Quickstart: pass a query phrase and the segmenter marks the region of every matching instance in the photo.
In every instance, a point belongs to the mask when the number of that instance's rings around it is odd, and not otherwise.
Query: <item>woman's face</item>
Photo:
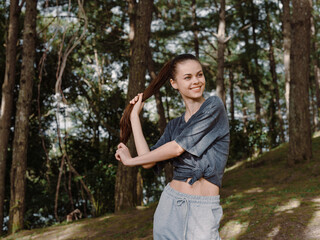
[[[175,79],[170,79],[170,82],[173,88],[179,90],[180,93],[183,98],[196,99],[202,98],[202,95],[205,88],[205,78],[203,73],[201,64],[197,61],[193,60],[187,60],[177,64],[176,68]]]

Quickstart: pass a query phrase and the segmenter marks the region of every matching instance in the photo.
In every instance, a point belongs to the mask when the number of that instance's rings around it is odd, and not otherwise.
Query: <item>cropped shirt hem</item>
[[[192,178],[191,174],[189,177],[181,176],[175,176],[175,174],[174,172],[173,180],[179,180],[177,181],[187,182],[188,179],[191,178],[188,183],[191,185],[190,183],[192,179]],[[213,184],[219,187],[220,189],[221,187],[221,183],[220,183],[216,181],[216,177],[214,176],[210,176],[212,177],[201,177]],[[196,181],[199,180],[198,178]]]

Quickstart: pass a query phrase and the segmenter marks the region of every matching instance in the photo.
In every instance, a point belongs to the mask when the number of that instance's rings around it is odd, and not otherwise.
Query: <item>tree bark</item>
[[[82,177],[72,165],[70,159],[67,154],[65,154],[66,160],[67,158],[67,163],[70,171],[76,176],[74,177],[78,177],[80,182],[82,186],[86,192],[88,196],[92,206],[93,210],[92,212],[93,216],[96,216],[98,212],[97,213],[98,208],[97,203],[91,191],[85,183]]]
[[[316,87],[312,81],[310,81],[310,92],[311,102],[312,120],[311,130],[313,134],[315,132],[317,131],[318,121],[318,111],[317,106],[315,88],[313,87]]]
[[[235,114],[234,105],[234,76],[233,71],[230,67],[229,72],[229,83],[230,105],[230,110],[229,110],[231,114],[231,121],[234,121],[235,120],[235,116],[234,112]]]
[[[218,68],[217,73],[216,90],[217,94],[222,100],[226,107],[225,83],[224,85],[224,57],[225,45],[226,37],[225,39],[226,24],[225,20],[226,16],[225,7],[225,0],[221,0],[220,2],[219,21],[218,32],[217,36],[218,44]]]
[[[14,137],[13,144],[13,157],[10,177],[11,183],[11,189],[9,229],[9,233],[14,233],[23,228],[24,219],[25,201],[26,177],[27,155],[29,122],[29,118],[32,95],[34,73],[35,53],[36,26],[37,8],[37,0],[26,0],[26,10],[24,22],[23,43],[22,61],[20,83],[20,88],[17,106]]]
[[[63,155],[62,158],[60,167],[59,172],[57,184],[56,188],[55,201],[54,210],[55,218],[57,222],[61,222],[60,221],[58,214],[58,206],[59,192],[61,180],[64,168],[65,160],[65,155]]]
[[[260,97],[261,93],[260,89],[261,81],[259,74],[259,71],[260,67],[258,63],[258,55],[257,51],[258,48],[256,30],[256,21],[257,17],[255,17],[255,5],[253,0],[250,1],[251,14],[252,32],[254,48],[255,48],[253,55],[254,57],[255,66],[253,71],[252,80],[252,84],[254,89],[255,97],[256,120],[260,123],[261,121],[261,106]],[[256,14],[259,15],[259,14],[260,13]]]
[[[247,131],[247,124],[248,126],[247,121],[248,121],[247,118],[248,118],[247,115],[247,108],[244,97],[244,93],[240,90],[241,91],[240,94],[240,100],[242,107],[243,123],[243,132],[246,133]]]
[[[136,203],[138,206],[142,206],[143,204],[143,179],[140,171],[139,170],[137,174],[136,195],[137,193],[136,199]]]
[[[2,86],[1,112],[0,117],[0,237],[3,232],[2,226],[3,226],[4,211],[5,187],[6,161],[7,157],[9,136],[10,132],[10,127],[12,114],[13,102],[13,93],[15,84],[16,68],[16,58],[17,46],[19,27],[19,21],[20,9],[18,0],[10,0],[10,9],[9,24],[7,44],[6,51],[6,62],[4,78],[4,82]]]
[[[256,119],[260,124],[261,120],[261,112],[260,114],[261,109],[260,96],[261,95],[260,88],[260,80],[257,75],[257,70],[256,70],[258,67],[257,62],[257,58],[256,54],[251,54],[250,52],[250,48],[248,32],[246,31],[243,32],[244,36],[246,55],[247,55],[245,61],[242,63],[244,75],[249,79],[251,80],[253,91],[254,89],[255,105],[255,117]],[[246,11],[243,6],[242,6],[240,1],[237,1],[237,6],[242,24],[244,26],[246,26],[245,18],[244,13]],[[251,64],[251,60],[248,56],[254,55],[256,65],[254,70]],[[255,25],[253,24],[252,26],[254,45],[256,45]],[[252,14],[254,14],[254,3],[251,1]],[[252,15],[252,20],[254,23],[255,19]]]
[[[150,31],[153,7],[153,0],[141,0],[137,3],[134,1],[129,1],[130,29],[130,41],[132,37],[131,55],[130,62],[129,81],[127,97],[127,103],[140,92],[142,92],[145,88],[145,78],[147,62],[147,53],[149,46]],[[134,207],[137,203],[137,189],[142,189],[142,186],[137,187],[137,167],[130,168],[125,166],[121,163],[119,163],[116,179],[115,192],[115,211],[120,211],[118,210]],[[134,146],[134,141],[130,138],[127,145],[133,154]]]
[[[267,16],[267,35],[269,46],[269,53],[270,71],[272,78],[272,85],[273,105],[276,106],[277,110],[277,114],[279,125],[279,129],[274,129],[275,133],[274,135],[275,137],[273,145],[275,146],[276,144],[276,137],[279,132],[280,136],[280,140],[281,142],[285,142],[284,130],[283,125],[283,120],[281,112],[280,98],[279,89],[277,78],[276,68],[276,64],[274,55],[273,38],[270,23],[269,8],[267,0],[265,3],[265,8]],[[276,113],[271,113],[274,114]]]
[[[283,41],[284,55],[283,62],[284,60],[285,78],[285,95],[287,114],[287,119],[289,119],[289,104],[290,84],[290,57],[291,41],[291,37],[290,8],[290,0],[282,0],[283,8],[283,27],[282,25],[283,33]]]
[[[292,27],[292,42],[290,60],[290,73],[291,77],[290,84],[289,120],[289,140],[288,163],[289,165],[293,165],[296,163],[310,160],[312,156],[311,131],[309,105],[309,79],[310,71],[309,67],[310,61],[310,30],[311,26],[310,22],[311,12],[311,6],[309,0],[293,0],[293,11],[291,27]]]
[[[316,98],[315,107],[313,103],[314,115],[314,131],[318,130],[320,129],[319,120],[320,99],[320,76],[319,57],[318,50],[317,33],[314,21],[314,18],[312,14],[311,16],[311,26],[312,46],[312,53],[314,54],[312,63],[313,67],[314,74],[314,78],[315,92]],[[310,0],[310,1],[312,5],[312,1]]]

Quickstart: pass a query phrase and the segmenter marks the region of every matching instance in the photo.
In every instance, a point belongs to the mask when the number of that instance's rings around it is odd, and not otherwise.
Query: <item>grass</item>
[[[320,239],[320,137],[315,137],[313,141],[313,158],[310,162],[296,165],[290,169],[286,164],[286,157],[289,145],[285,144],[251,161],[245,161],[226,171],[223,181],[223,187],[221,191],[221,202],[224,212],[220,227],[220,235],[223,240],[266,239],[285,240],[289,239],[310,240]],[[5,240],[14,239],[20,240],[39,239],[112,239],[116,240],[125,239],[152,239],[152,219],[157,204],[140,209],[135,209],[92,219],[85,219],[69,224],[57,225],[47,228],[22,231],[17,234],[6,237]]]
[[[245,162],[237,168],[229,171],[225,174],[224,179],[223,188],[221,192],[222,205],[224,210],[224,216],[221,222],[220,232],[222,239],[320,239],[320,137],[313,138],[313,159],[307,163],[299,164],[290,169],[286,164],[286,157],[288,149],[288,144],[284,144],[276,149],[265,154],[253,161]]]

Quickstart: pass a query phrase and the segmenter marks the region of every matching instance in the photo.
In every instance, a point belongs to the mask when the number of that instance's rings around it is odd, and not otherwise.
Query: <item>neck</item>
[[[185,104],[186,109],[185,116],[185,120],[187,121],[194,113],[198,111],[202,104],[205,100],[206,99],[202,96],[201,98],[197,99],[183,99]]]

